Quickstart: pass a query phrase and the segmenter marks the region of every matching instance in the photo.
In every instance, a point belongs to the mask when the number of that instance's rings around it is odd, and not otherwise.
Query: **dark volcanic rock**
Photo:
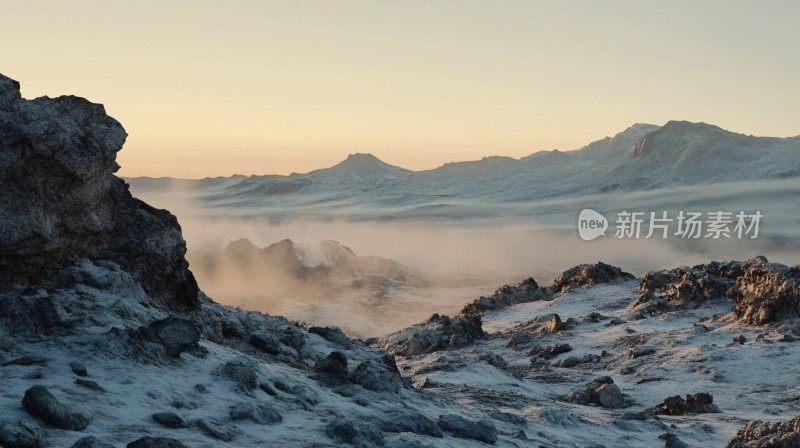
[[[69,448],[116,448],[112,445],[107,443],[102,442],[93,436],[88,436],[90,437],[85,437],[79,440]]]
[[[666,398],[664,402],[649,410],[653,413],[675,416],[690,414],[715,413],[720,413],[719,408],[713,404],[713,397],[707,393],[700,393],[696,394],[690,394],[686,395],[686,399],[676,396]]]
[[[497,440],[497,430],[493,424],[487,420],[476,421],[470,420],[454,414],[439,415],[438,425],[441,429],[450,433],[455,437],[459,438],[472,439],[491,444],[494,444]]]
[[[47,362],[47,358],[24,356],[26,357],[16,358],[11,360],[3,363],[2,366],[11,366],[15,365],[22,366],[45,365]]]
[[[665,441],[665,448],[689,448],[689,446],[678,438],[677,436],[671,433],[665,433],[661,435],[660,434],[659,438]]]
[[[25,410],[31,415],[39,418],[49,424],[57,428],[75,431],[79,431],[84,429],[89,425],[91,418],[84,414],[70,411],[62,404],[43,386],[34,386],[26,391],[22,403]]]
[[[74,374],[83,377],[88,376],[87,368],[81,363],[79,362],[72,362],[68,365]]]
[[[343,347],[350,347],[350,340],[347,336],[342,330],[337,327],[319,327],[313,326],[308,329],[309,333],[318,335],[329,341],[334,343]]]
[[[380,425],[380,429],[385,432],[399,433],[406,432],[440,438],[442,437],[442,432],[434,421],[425,416],[419,412],[411,409],[396,409],[385,415],[383,421]]]
[[[115,159],[127,136],[121,125],[106,114],[103,106],[75,96],[26,100],[21,98],[18,83],[0,74],[0,285],[23,283],[42,285],[59,281],[58,273],[81,259],[113,261],[135,277],[147,294],[159,304],[177,309],[193,309],[199,306],[197,285],[184,257],[186,249],[176,218],[165,210],[158,210],[131,196],[126,183],[113,174],[120,168]]]
[[[40,427],[33,421],[27,419],[23,419],[16,422],[0,421],[0,446],[11,448],[41,448],[44,433]]]
[[[247,402],[242,402],[233,407],[230,414],[233,420],[244,420],[248,419],[263,425],[269,425],[279,423],[283,420],[282,415],[264,403],[258,404]]]
[[[179,357],[181,353],[198,347],[198,343],[201,336],[201,331],[199,325],[191,320],[171,316],[164,319],[153,322],[147,326],[141,328],[135,333],[138,340],[153,342],[163,346],[165,353],[170,357],[175,358]]]
[[[754,421],[747,422],[725,446],[725,448],[795,448],[800,447],[800,417],[787,421],[770,422]]]
[[[429,320],[388,336],[372,341],[376,343],[384,343],[385,349],[391,353],[403,356],[415,356],[445,350],[462,348],[468,345],[473,341],[484,337],[480,314],[475,314],[453,318],[442,315],[434,314]]]
[[[173,429],[183,428],[187,427],[185,420],[176,414],[171,412],[160,412],[152,415],[152,419],[157,423],[162,426]]]
[[[737,279],[736,283],[727,294],[735,303],[734,313],[737,319],[752,325],[763,325],[771,322],[800,319],[800,266],[788,267],[780,264],[763,262],[765,263],[749,263],[745,265],[743,274]]]
[[[183,443],[175,439],[159,437],[151,437],[147,436],[136,440],[128,444],[126,448],[188,448]]]
[[[234,382],[240,390],[247,391],[254,391],[258,385],[258,373],[259,369],[257,363],[252,359],[242,356],[227,362],[220,367],[219,373],[224,377]]]
[[[336,442],[350,444],[357,447],[367,447],[382,446],[384,441],[384,436],[379,430],[370,424],[365,422],[359,422],[357,423],[352,420],[343,417],[339,417],[328,425],[325,430],[326,435]]]
[[[395,392],[399,391],[402,386],[402,378],[396,364],[394,356],[386,354],[379,360],[371,359],[366,359],[360,363],[351,376],[353,382],[362,386],[367,389],[378,391],[388,391]]]
[[[606,408],[613,409],[625,407],[625,400],[619,388],[614,383],[613,379],[609,377],[601,377],[583,386],[582,388],[572,392],[563,398],[564,401],[584,405],[596,405]]]
[[[466,316],[478,314],[482,314],[486,311],[491,310],[497,310],[509,307],[516,304],[544,300],[550,300],[553,296],[551,290],[539,286],[533,278],[529,278],[516,285],[505,285],[501,287],[490,297],[481,297],[464,307],[459,316]]]
[[[325,384],[332,385],[336,385],[345,383],[349,381],[347,366],[348,364],[346,355],[338,351],[333,351],[325,358],[319,361],[314,367],[314,371],[316,372],[315,379]]]
[[[565,292],[575,288],[592,285],[627,279],[636,279],[632,274],[623,271],[617,267],[600,262],[593,264],[584,264],[576,266],[560,274],[555,280],[551,288],[557,292]]]

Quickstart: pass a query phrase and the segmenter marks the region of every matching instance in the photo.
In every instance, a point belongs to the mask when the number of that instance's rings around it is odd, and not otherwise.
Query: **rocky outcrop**
[[[620,268],[601,262],[593,264],[581,264],[565,271],[558,276],[554,281],[552,288],[555,292],[566,292],[574,288],[629,279],[635,279],[635,275],[622,271]]]
[[[132,197],[125,182],[113,174],[120,168],[114,159],[128,136],[120,123],[107,115],[103,106],[75,96],[26,100],[21,97],[19,83],[0,74],[0,285],[24,284],[57,288],[72,281],[59,276],[60,272],[82,259],[111,261],[132,275],[155,304],[174,309],[193,309],[199,306],[197,284],[184,258],[186,247],[176,218],[167,211],[156,209]]]
[[[725,446],[725,448],[794,448],[800,446],[800,417],[787,421],[770,422],[754,421],[747,422]]]
[[[480,314],[490,310],[497,310],[507,308],[516,304],[542,300],[547,300],[552,299],[553,295],[551,290],[544,287],[540,287],[536,281],[531,277],[515,285],[505,285],[499,288],[492,296],[486,297],[482,297],[465,306],[459,315],[464,316]]]
[[[636,290],[643,294],[632,304],[632,308],[637,309],[640,313],[650,315],[673,311],[676,307],[695,308],[707,302],[717,300],[733,300],[735,305],[734,314],[737,319],[751,325],[761,325],[800,318],[800,266],[789,267],[778,263],[770,263],[763,255],[743,262],[738,261],[712,262],[705,264],[647,273]]]
[[[368,340],[367,342],[373,345],[380,345],[390,353],[403,356],[415,356],[443,350],[458,349],[466,346],[473,341],[484,337],[480,315],[476,314],[454,318],[442,315],[435,314],[427,321],[413,326],[388,336],[378,339]]]
[[[695,394],[687,394],[685,399],[679,396],[668,397],[660,404],[650,410],[653,414],[662,415],[679,416],[689,414],[720,413],[719,408],[713,404],[713,396],[707,393],[699,393]]]
[[[767,263],[765,258],[763,263],[754,263],[746,265],[741,276],[737,278],[736,283],[729,291],[728,296],[735,301],[734,313],[737,319],[752,325],[762,325],[772,322],[794,319],[800,319],[800,265],[790,267],[775,263]]]

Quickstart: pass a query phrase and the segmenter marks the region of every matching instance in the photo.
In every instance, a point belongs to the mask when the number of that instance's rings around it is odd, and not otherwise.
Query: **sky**
[[[0,12],[0,72],[21,82],[25,98],[74,94],[104,104],[108,113],[123,123],[130,136],[118,158],[124,176],[164,176],[192,178],[238,174],[286,174],[330,166],[354,152],[371,152],[386,162],[412,169],[430,169],[449,161],[478,159],[490,155],[524,156],[540,150],[575,149],[640,122],[662,124],[671,119],[702,121],[747,134],[782,137],[800,135],[800,3],[794,0],[554,1],[423,0],[161,1],[5,1]]]

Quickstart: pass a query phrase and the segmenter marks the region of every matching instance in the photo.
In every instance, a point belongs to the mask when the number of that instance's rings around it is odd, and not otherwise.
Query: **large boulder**
[[[83,413],[73,411],[69,409],[64,405],[43,386],[37,385],[27,390],[22,401],[23,408],[31,415],[40,419],[54,427],[72,431],[79,431],[85,429],[91,421],[91,417]]]
[[[177,219],[166,210],[158,210],[131,196],[126,182],[113,174],[120,168],[114,159],[128,136],[120,123],[107,115],[103,106],[75,96],[45,97],[28,100],[21,98],[19,82],[0,75],[0,285],[23,284],[60,286],[58,273],[82,259],[112,261],[131,274],[156,304],[175,309],[194,309],[199,307],[197,284],[184,257],[186,248]]]
[[[16,422],[0,421],[0,446],[12,448],[40,448],[42,444],[44,433],[40,427],[34,422],[28,419],[23,419]]]

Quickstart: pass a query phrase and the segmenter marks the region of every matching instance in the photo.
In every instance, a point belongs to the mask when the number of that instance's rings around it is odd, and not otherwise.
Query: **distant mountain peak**
[[[330,168],[337,171],[344,171],[362,175],[367,174],[375,174],[395,172],[406,172],[406,169],[389,164],[381,160],[377,157],[370,153],[354,153],[348,155],[347,159]]]

